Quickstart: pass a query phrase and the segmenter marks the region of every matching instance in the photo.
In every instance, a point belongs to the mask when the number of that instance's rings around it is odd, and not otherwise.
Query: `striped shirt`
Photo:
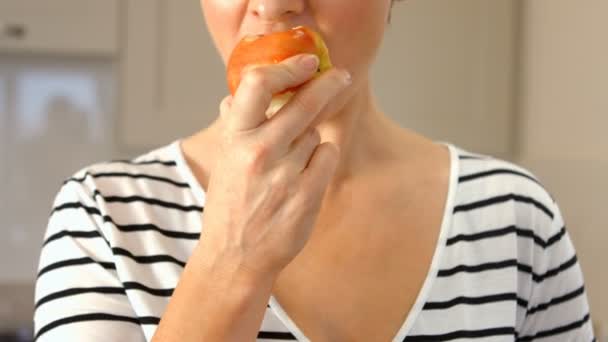
[[[37,341],[150,341],[204,225],[205,193],[186,163],[178,140],[128,161],[101,162],[84,168],[65,181],[55,198],[41,253],[36,286],[35,332]],[[472,153],[449,143],[443,143],[451,149],[450,184],[440,233],[428,273],[416,300],[393,341],[461,341],[474,339],[481,341],[594,341],[582,273],[573,246],[557,204],[532,173],[516,165],[490,156]],[[256,341],[309,340],[274,298],[270,296]]]

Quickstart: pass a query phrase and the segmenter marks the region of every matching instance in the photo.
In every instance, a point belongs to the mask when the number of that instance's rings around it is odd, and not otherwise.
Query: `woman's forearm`
[[[263,277],[245,272],[228,260],[217,260],[211,265],[201,249],[197,248],[188,262],[164,314],[152,341],[159,342],[180,341],[184,342],[195,341],[255,341],[268,303],[274,281],[274,277]]]

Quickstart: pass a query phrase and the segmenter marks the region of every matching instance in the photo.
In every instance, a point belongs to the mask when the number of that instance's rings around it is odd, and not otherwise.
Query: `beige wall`
[[[518,125],[519,129],[517,161],[535,172],[560,204],[584,271],[594,319],[605,330],[608,323],[608,238],[608,201],[606,197],[608,190],[608,82],[608,0],[528,0],[523,2],[519,111]]]
[[[409,0],[395,5],[392,24],[376,65],[374,78],[383,108],[400,122],[434,138],[451,141],[476,151],[513,158],[537,174],[560,203],[585,273],[594,319],[608,325],[608,251],[608,207],[604,194],[608,192],[608,128],[608,0],[520,0],[523,12],[522,26],[516,29],[514,0],[464,0],[453,2],[438,0]],[[201,31],[203,27],[195,2],[171,2],[170,12],[181,20],[166,20],[163,37],[169,37],[172,49],[164,49],[166,56],[157,58],[167,64],[160,68],[167,75],[154,76],[170,85],[160,89],[151,83],[152,90],[164,89],[168,93],[166,102],[158,101],[172,110],[157,111],[171,120],[150,120],[151,111],[127,113],[156,126],[171,136],[181,135],[180,130],[190,130],[202,114],[216,115],[217,101],[207,101],[208,111],[191,104],[201,100],[199,91],[195,100],[186,97],[191,93],[176,86],[184,83],[188,89],[203,89],[211,95],[211,90],[182,81],[181,77],[196,81],[191,75],[205,75],[206,84],[223,84],[223,73],[219,72],[215,51]],[[31,321],[31,286],[18,283],[0,286],[0,325]],[[517,110],[510,110],[511,60],[513,46],[520,47],[521,67],[519,75]],[[512,111],[518,113],[515,140],[511,130]],[[511,43],[511,31],[520,31],[522,40]],[[137,127],[121,132],[133,135],[141,130]],[[158,135],[153,135],[140,141],[159,141]],[[133,2],[147,9],[155,3]],[[517,143],[517,151],[510,151],[512,139]],[[12,0],[10,4],[22,4],[23,0]],[[146,12],[130,11],[141,16]],[[18,264],[21,269],[33,266]],[[121,93],[123,102],[128,95]],[[187,35],[194,40],[183,40]]]
[[[402,125],[434,139],[453,142],[464,148],[501,157],[507,157],[511,155],[514,80],[513,61],[515,56],[518,6],[514,0],[460,0],[456,1],[434,0],[408,0],[394,4],[391,25],[387,30],[372,73],[373,87],[382,110]]]

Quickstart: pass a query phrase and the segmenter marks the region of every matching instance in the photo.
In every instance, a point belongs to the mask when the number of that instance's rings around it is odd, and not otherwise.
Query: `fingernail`
[[[319,62],[318,56],[314,55],[305,55],[299,61],[302,66],[308,70],[316,70],[318,66]]]
[[[350,85],[352,82],[352,77],[350,73],[346,70],[344,70],[343,73],[343,80],[346,85]]]

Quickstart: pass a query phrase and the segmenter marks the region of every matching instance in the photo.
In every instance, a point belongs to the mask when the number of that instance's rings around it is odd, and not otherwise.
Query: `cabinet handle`
[[[27,28],[24,24],[12,23],[0,24],[1,31],[1,35],[7,37],[11,39],[21,40],[25,38],[27,34]]]

